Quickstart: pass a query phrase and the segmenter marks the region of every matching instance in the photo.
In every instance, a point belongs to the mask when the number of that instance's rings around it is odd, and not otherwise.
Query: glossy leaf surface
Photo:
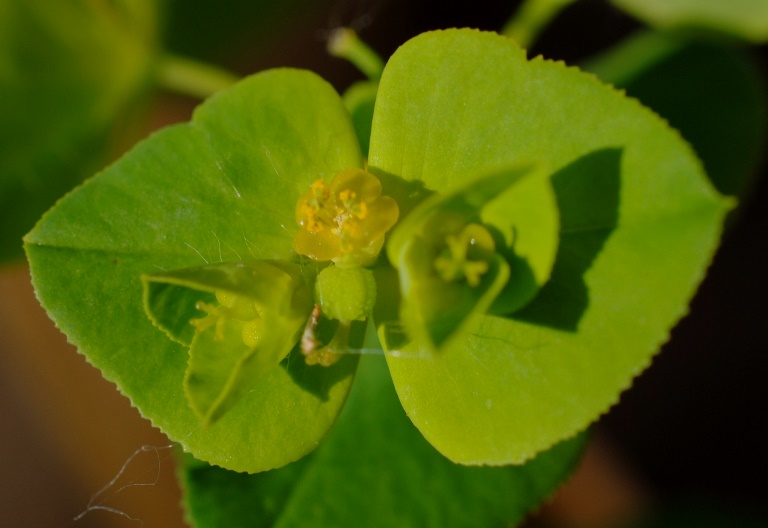
[[[136,103],[147,87],[155,54],[157,27],[155,2],[142,0],[49,2],[45,0],[4,0],[0,7],[0,116],[0,260],[22,256],[22,236],[33,227],[35,220],[61,196],[104,164],[121,124],[126,128],[126,110]]]
[[[489,468],[471,468],[452,464],[433,449],[407,419],[394,391],[383,358],[373,356],[362,359],[356,383],[339,421],[320,448],[304,459],[280,469],[254,475],[237,474],[187,459],[181,475],[188,515],[195,528],[320,527],[354,526],[379,527],[416,527],[513,526],[553,491],[574,466],[583,445],[583,437],[561,444],[521,467]]]
[[[294,207],[299,196],[316,178],[331,178],[337,171],[362,165],[356,134],[338,95],[329,85],[310,72],[275,69],[247,79],[198,107],[192,122],[163,130],[137,146],[128,155],[61,201],[25,239],[36,292],[47,311],[78,349],[131,399],[144,415],[196,457],[240,471],[262,471],[287,464],[313,449],[334,422],[346,396],[357,360],[349,355],[331,368],[307,367],[295,351],[215,424],[204,429],[184,398],[183,384],[187,361],[187,349],[154,326],[143,312],[140,276],[250,258],[285,259],[292,257],[291,243],[295,232]],[[182,294],[179,304],[190,301]]]
[[[580,71],[538,58],[528,62],[524,51],[502,36],[467,30],[453,30],[423,34],[402,46],[389,61],[381,79],[373,125],[369,161],[371,170],[398,176],[431,189],[443,189],[469,175],[501,165],[539,161],[554,169],[552,180],[560,216],[560,243],[551,278],[533,301],[511,317],[485,316],[439,356],[424,357],[417,342],[404,342],[387,357],[400,400],[413,421],[431,443],[452,460],[468,464],[517,464],[583,429],[616,401],[619,394],[648,363],[686,308],[716,248],[727,203],[712,189],[690,147],[655,114]],[[385,334],[397,314],[379,313],[380,333]]]

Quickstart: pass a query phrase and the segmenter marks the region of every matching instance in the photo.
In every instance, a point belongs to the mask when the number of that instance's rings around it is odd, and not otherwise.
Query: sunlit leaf
[[[616,402],[618,395],[649,362],[683,313],[715,251],[728,204],[711,187],[698,160],[681,137],[652,112],[579,70],[538,58],[528,61],[524,51],[505,37],[463,29],[423,34],[402,46],[389,61],[382,76],[373,123],[369,161],[372,171],[396,175],[413,187],[442,191],[477,173],[500,166],[539,161],[554,170],[552,180],[560,216],[560,243],[551,277],[532,302],[511,317],[485,316],[440,354],[424,357],[418,342],[402,340],[387,358],[400,400],[412,420],[430,442],[452,460],[468,464],[517,464],[583,429]],[[377,320],[382,336],[398,327],[397,314],[380,309]]]
[[[247,79],[198,107],[191,123],[171,127],[142,142],[118,162],[62,200],[25,239],[36,292],[53,319],[82,353],[125,393],[145,416],[198,458],[239,471],[262,471],[287,464],[314,449],[334,422],[346,396],[357,361],[349,355],[330,368],[309,367],[295,351],[213,425],[205,429],[186,401],[183,388],[188,356],[186,346],[171,340],[144,314],[140,276],[215,263],[254,259],[295,259],[291,246],[296,229],[293,209],[300,194],[317,178],[330,178],[338,171],[362,165],[357,139],[347,113],[334,89],[315,75],[297,70],[272,70]]]

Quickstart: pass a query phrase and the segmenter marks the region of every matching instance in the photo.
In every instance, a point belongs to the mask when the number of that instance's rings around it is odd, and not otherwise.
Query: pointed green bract
[[[714,31],[759,43],[768,41],[768,3],[762,0],[610,0],[613,4],[651,25],[664,29],[676,29]]]
[[[417,343],[400,341],[387,357],[398,394],[410,418],[432,444],[452,460],[467,464],[518,464],[579,431],[608,409],[647,365],[687,306],[717,246],[723,217],[729,206],[712,188],[688,145],[655,114],[588,75],[554,62],[526,59],[524,51],[499,35],[467,30],[453,30],[423,34],[402,46],[389,61],[381,79],[373,125],[369,162],[372,172],[389,174],[443,193],[467,177],[503,166],[538,161],[550,168],[560,219],[560,241],[551,277],[528,305],[508,317],[482,316],[439,354],[425,357]],[[377,313],[381,336],[400,324],[391,310]]]
[[[227,319],[221,326],[220,330],[214,327],[209,328],[196,334],[189,350],[189,362],[184,381],[185,394],[191,407],[202,420],[204,426],[209,426],[220,418],[261,382],[291,350],[296,342],[298,328],[282,327],[272,327],[273,332],[268,333],[270,339],[256,347],[245,345],[242,338],[244,322]]]
[[[296,343],[312,307],[311,291],[308,281],[311,274],[308,268],[304,275],[299,267],[286,262],[251,260],[204,266],[145,276],[145,307],[150,318],[173,339],[189,346],[189,361],[184,380],[185,393],[192,408],[207,425],[218,419],[241,399],[289,353]],[[215,300],[210,300],[211,294],[215,294]]]
[[[149,318],[172,339],[189,347],[196,327],[189,322],[203,314],[197,306],[200,301],[212,301],[215,293],[223,291],[241,296],[279,313],[287,319],[304,319],[311,310],[311,295],[310,284],[314,277],[314,269],[310,266],[299,266],[288,262],[259,260],[239,260],[230,262],[192,267],[161,273],[154,273],[143,276],[145,309]]]
[[[190,523],[197,528],[246,528],[263,527],[286,528],[309,526],[320,528],[353,525],[374,528],[438,526],[444,528],[462,528],[468,526],[514,526],[547,497],[575,466],[584,443],[583,437],[558,445],[522,467],[488,468],[471,468],[453,464],[434,450],[410,423],[398,401],[383,359],[379,357],[365,357],[362,361],[356,383],[338,423],[318,450],[298,462],[274,471],[252,475],[244,475],[186,460],[180,475]]]
[[[144,312],[140,276],[215,263],[253,259],[295,259],[290,245],[297,230],[293,211],[300,194],[319,178],[330,178],[338,171],[363,166],[357,140],[346,110],[333,88],[314,74],[293,70],[273,70],[250,77],[199,106],[191,123],[165,129],[135,147],[129,154],[59,202],[26,238],[26,248],[38,297],[56,323],[82,353],[126,394],[141,413],[196,457],[237,471],[261,471],[284,465],[314,449],[335,420],[348,392],[357,361],[349,355],[330,368],[306,366],[300,354],[288,356],[212,426],[204,429],[185,399],[183,386],[188,359],[187,348],[156,328]]]

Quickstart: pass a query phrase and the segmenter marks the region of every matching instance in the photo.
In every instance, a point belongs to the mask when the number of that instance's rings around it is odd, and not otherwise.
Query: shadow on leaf
[[[560,243],[551,278],[541,289],[536,298],[524,308],[513,315],[515,319],[568,331],[575,332],[581,318],[589,305],[589,293],[584,277],[618,223],[621,160],[622,152],[621,148],[606,148],[589,153],[576,160],[553,175],[552,180],[560,213]]]
[[[331,388],[339,382],[354,374],[358,365],[359,356],[355,354],[344,354],[338,362],[329,367],[314,365],[307,365],[299,346],[295,346],[290,353],[280,364],[292,378],[294,382],[304,390],[314,395],[322,401],[328,401]]]
[[[374,167],[369,167],[369,172],[377,177],[382,184],[383,194],[394,198],[398,205],[399,209],[399,221],[407,217],[412,210],[435,192],[426,188],[421,180],[406,180],[400,177],[386,172]]]

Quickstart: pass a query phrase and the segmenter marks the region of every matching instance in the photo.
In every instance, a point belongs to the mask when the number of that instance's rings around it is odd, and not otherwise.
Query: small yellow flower
[[[242,331],[243,344],[253,349],[259,344],[263,331],[263,324],[261,308],[258,304],[244,297],[228,292],[219,290],[214,293],[219,305],[199,301],[196,305],[197,309],[206,313],[204,317],[190,320],[190,322],[200,333],[215,325],[214,339],[220,341],[224,338],[223,327],[227,320],[236,320],[244,323]]]
[[[383,245],[385,234],[397,221],[399,210],[396,201],[388,196],[382,196],[382,185],[376,177],[361,169],[349,169],[340,172],[328,183],[318,179],[299,199],[296,208],[296,220],[301,228],[296,235],[293,242],[294,251],[319,261],[332,261],[341,266],[364,266],[374,263]]]
[[[449,282],[465,279],[470,287],[474,287],[480,285],[481,277],[489,271],[490,261],[494,258],[495,244],[492,236],[486,228],[476,223],[469,223],[460,232],[449,235],[445,238],[445,246],[435,259],[434,266],[438,274],[444,281]]]

